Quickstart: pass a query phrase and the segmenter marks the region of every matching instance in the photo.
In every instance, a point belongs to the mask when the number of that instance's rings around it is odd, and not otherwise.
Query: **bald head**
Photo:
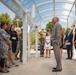
[[[53,17],[52,21],[54,24],[58,22],[59,20],[59,18],[57,17]]]

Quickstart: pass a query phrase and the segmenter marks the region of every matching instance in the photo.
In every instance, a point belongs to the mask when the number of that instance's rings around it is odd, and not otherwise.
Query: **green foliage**
[[[12,21],[10,17],[7,13],[3,14],[0,14],[0,22],[9,22],[7,23],[12,24]]]
[[[35,39],[36,38],[32,37],[31,42],[32,45],[36,44],[35,43]]]
[[[16,27],[17,25],[16,18],[14,18],[13,23]]]
[[[18,22],[20,29],[23,25],[23,23],[20,18],[19,24]]]
[[[44,33],[42,32],[41,30],[39,33],[40,35]]]
[[[23,25],[23,23],[21,19],[18,21],[18,27],[20,27],[20,29]],[[13,21],[13,23],[17,28],[17,25],[16,16]]]
[[[39,34],[43,34],[44,33],[44,29],[41,29],[41,31],[39,31]]]
[[[54,28],[54,23],[53,22],[49,22],[49,24],[48,22],[45,29],[48,30],[52,30],[53,26]]]
[[[34,31],[31,35],[31,45],[34,45],[35,43],[35,33]]]
[[[66,35],[67,31],[67,29],[63,28],[62,27],[62,31],[63,35]]]

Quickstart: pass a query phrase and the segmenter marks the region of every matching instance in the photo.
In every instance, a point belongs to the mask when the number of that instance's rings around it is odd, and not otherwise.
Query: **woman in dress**
[[[8,73],[9,71],[5,69],[4,62],[5,64],[5,59],[9,58],[8,57],[8,49],[10,48],[11,50],[11,47],[10,36],[5,30],[7,27],[6,23],[2,22],[1,24],[0,35],[0,68],[1,66],[0,72],[4,73]]]
[[[12,53],[12,49],[9,49],[8,52],[8,56],[9,64],[6,63],[6,67],[9,68],[8,64],[9,65],[13,64],[11,65],[15,66],[19,66],[20,65],[16,65],[16,64],[13,57]],[[7,27],[6,32],[10,35],[11,35],[10,26],[12,26],[8,23],[6,23]]]
[[[51,48],[52,50],[51,46],[52,48],[51,43],[51,39],[50,32],[48,31],[46,32],[45,43],[44,48],[46,51],[46,59],[47,57],[50,58]]]
[[[61,58],[62,58],[63,47],[64,43],[64,35],[62,33],[61,44],[60,48]]]
[[[76,28],[75,31],[74,42],[75,50],[76,48]]]
[[[13,25],[11,25],[11,35],[10,33],[11,37],[11,39],[10,37],[12,44],[12,51],[14,59],[17,59],[15,58],[17,45],[18,40],[18,36],[16,31],[15,30],[15,26]]]

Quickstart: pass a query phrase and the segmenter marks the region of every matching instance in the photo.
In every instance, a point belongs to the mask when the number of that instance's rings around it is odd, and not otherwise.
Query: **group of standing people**
[[[10,65],[16,66],[20,66],[16,64],[14,60],[15,58],[17,46],[18,38],[17,32],[15,30],[15,25],[13,25],[15,24],[11,25],[8,23],[2,22],[0,26],[0,72],[4,73],[8,73],[9,72],[7,68],[10,68],[9,64],[6,62],[9,61]],[[23,37],[20,37],[20,40],[23,40],[21,38]],[[21,35],[20,34],[20,36],[21,36]],[[21,48],[21,50],[22,50],[22,49]],[[21,57],[21,59],[22,59],[22,58]]]
[[[46,37],[44,39],[41,33],[41,36],[39,40],[40,40],[40,48],[41,46],[40,51],[40,56],[44,56],[44,50],[46,50],[46,59],[48,57],[50,57],[50,52],[52,48],[53,45],[54,54],[55,54],[56,63],[57,63],[56,67],[53,67],[53,70],[51,71],[56,72],[62,71],[62,65],[61,61],[62,55],[63,44],[67,45],[66,46],[67,52],[67,58],[65,59],[72,59],[73,55],[73,33],[71,29],[69,28],[67,29],[67,33],[65,39],[63,34],[62,31],[62,27],[59,22],[59,18],[57,17],[53,17],[52,21],[54,24],[54,26],[52,30],[51,29],[51,34],[48,30],[46,33]],[[76,49],[76,31],[75,29],[75,32],[74,43]],[[51,47],[51,43],[52,41],[52,45]],[[49,56],[48,55],[49,53]]]
[[[51,71],[55,72],[62,71],[62,65],[61,61],[62,55],[62,50],[64,42],[69,43],[70,41],[70,45],[66,45],[67,49],[67,54],[69,59],[72,59],[72,54],[73,56],[72,49],[72,41],[73,35],[69,29],[68,30],[68,35],[67,33],[65,40],[63,35],[62,32],[62,27],[59,23],[59,18],[57,17],[53,17],[52,21],[54,24],[54,26],[50,34],[49,30],[48,32],[47,30],[45,40],[42,36],[41,34],[41,36],[40,40],[39,38],[41,47],[40,51],[40,55],[43,56],[44,56],[44,48],[46,51],[46,59],[48,57],[50,57],[50,51],[52,48],[53,45],[54,54],[55,54],[56,63],[57,63],[56,67],[53,67],[53,70]],[[52,46],[51,46],[51,42],[52,42]],[[68,36],[69,33],[69,38]],[[43,38],[43,39],[42,40],[42,38]],[[49,53],[49,56],[48,55]]]
[[[45,39],[41,33],[39,40],[40,46],[40,56],[43,57],[44,55],[44,50],[46,50],[46,58],[50,58],[51,50],[53,47],[51,45],[51,33],[50,32],[52,31],[48,30],[46,33],[46,35]]]
[[[48,31],[46,32],[46,36],[45,39],[43,38],[43,41],[40,41],[40,45],[45,47],[43,47],[43,51],[44,51],[44,48],[46,50],[46,59],[47,57],[50,57],[50,52],[52,48],[54,49],[55,59],[56,59],[57,64],[56,67],[53,68],[53,70],[52,70],[54,72],[62,71],[62,64],[61,64],[61,53],[60,53],[60,48],[62,48],[61,40],[62,41],[62,28],[61,25],[59,24],[59,18],[58,17],[54,17],[52,20],[53,23],[54,23],[54,26],[52,30],[52,32],[51,31]],[[40,55],[42,53],[41,51],[42,51],[42,49],[40,50]],[[52,42],[53,47],[51,46],[51,42]],[[42,42],[45,44],[43,45]],[[41,39],[42,37],[40,38]],[[49,53],[49,56],[48,56]],[[51,33],[50,33],[51,32]]]
[[[62,33],[62,27],[59,23],[59,18],[57,17],[53,17],[52,21],[54,24],[54,26],[52,30],[48,30],[46,33],[46,35],[45,39],[41,33],[39,40],[40,46],[40,56],[43,57],[44,55],[44,50],[46,50],[46,58],[50,58],[51,49],[53,48],[55,56],[56,62],[57,64],[55,68],[54,66],[52,71],[55,72],[62,71],[62,65],[61,61],[62,53],[63,44],[65,41],[67,52],[67,59],[72,59],[73,54],[72,49],[73,51],[73,34],[70,28],[68,28],[68,34],[67,32],[65,40],[64,37]],[[20,61],[22,61],[22,55],[23,39],[23,31],[21,28],[21,33],[19,36],[15,30],[15,26],[13,25],[10,26],[9,23],[6,23],[2,22],[0,26],[0,72],[4,73],[8,73],[9,71],[5,68],[8,68],[7,61],[8,59],[12,65],[17,66],[19,66],[15,64],[14,59],[16,59],[16,57],[18,53],[19,52],[19,49],[18,52],[15,50],[17,49],[18,41],[19,39],[19,43],[20,55]],[[75,35],[74,40],[75,50],[76,48],[76,31],[75,29]],[[51,45],[52,42],[52,47]],[[17,52],[17,53],[17,54],[16,53]]]

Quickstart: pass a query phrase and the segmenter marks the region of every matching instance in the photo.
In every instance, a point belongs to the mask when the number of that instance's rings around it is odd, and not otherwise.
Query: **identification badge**
[[[12,37],[13,40],[16,40],[16,37]]]

